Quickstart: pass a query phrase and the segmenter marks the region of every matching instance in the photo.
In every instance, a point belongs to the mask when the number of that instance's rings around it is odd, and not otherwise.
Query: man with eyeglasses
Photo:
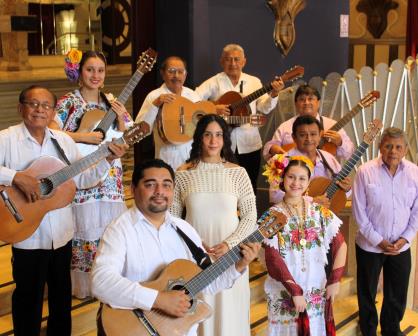
[[[354,150],[354,146],[351,140],[343,129],[337,132],[329,130],[337,121],[327,117],[323,117],[319,115],[320,100],[321,98],[318,90],[308,85],[300,85],[296,92],[294,100],[295,102],[296,116],[295,116],[279,125],[273,136],[272,140],[266,143],[263,150],[263,156],[267,161],[272,155],[279,154],[287,152],[282,147],[283,145],[290,144],[294,142],[292,135],[292,125],[298,116],[309,115],[317,119],[324,130],[323,137],[337,146],[337,150],[336,154],[337,158],[346,160],[350,157]]]
[[[172,102],[178,94],[194,102],[198,102],[202,99],[191,89],[183,86],[187,76],[186,63],[183,59],[177,56],[170,56],[162,62],[160,69],[160,73],[164,83],[157,89],[150,92],[146,97],[140,110],[136,118],[136,122],[143,121],[147,122],[153,130],[155,147],[155,157],[165,161],[175,170],[189,158],[192,141],[187,142],[179,145],[169,144],[165,143],[161,138],[155,126],[155,122],[159,109],[162,104]]]
[[[262,84],[258,78],[247,74],[242,71],[246,63],[246,60],[243,48],[236,44],[229,44],[224,47],[220,61],[223,71],[210,78],[197,87],[196,91],[203,100],[209,100],[216,101],[225,93],[231,91],[235,91],[240,93],[244,96],[248,95],[261,88]],[[231,133],[232,149],[236,153],[239,164],[244,167],[249,175],[253,186],[254,192],[256,192],[256,183],[259,171],[261,156],[262,141],[257,127],[253,127],[249,124],[234,128]],[[252,115],[259,111],[265,114],[269,113],[276,107],[278,100],[278,93],[285,86],[280,78],[276,78],[271,84],[273,88],[271,92],[260,97],[250,104],[251,111]],[[217,105],[217,113],[221,115],[227,115],[231,113],[228,105]]]
[[[74,225],[71,205],[62,208],[50,211],[45,215],[36,231],[27,239],[13,244],[12,251],[13,278],[16,285],[12,298],[12,313],[14,328],[14,335],[21,336],[39,335],[41,324],[45,282],[48,284],[48,298],[49,314],[47,328],[47,335],[71,335],[71,279],[70,275],[71,243]],[[64,161],[74,162],[82,157],[74,141],[65,132],[50,130],[47,126],[53,119],[55,115],[56,96],[46,88],[39,86],[31,86],[20,92],[18,110],[24,122],[0,131],[0,185],[13,186],[21,190],[29,202],[36,202],[42,198],[39,181],[24,170],[35,160],[43,156],[52,156]],[[78,188],[86,188],[96,185],[108,171],[112,160],[123,155],[127,146],[110,144],[109,148],[113,153],[93,167],[76,176],[74,182]]]

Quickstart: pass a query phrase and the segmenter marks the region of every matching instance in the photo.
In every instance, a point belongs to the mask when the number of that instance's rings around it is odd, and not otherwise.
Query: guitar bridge
[[[185,123],[184,112],[184,108],[182,105],[180,108],[179,122],[180,130],[180,134],[184,134],[185,132]]]
[[[134,309],[133,312],[138,319],[142,324],[143,325],[150,336],[160,336],[160,335],[156,329],[152,324],[146,317],[141,309]]]
[[[5,204],[5,205],[9,211],[15,219],[17,223],[21,223],[23,221],[23,217],[19,212],[11,199],[10,199],[6,190],[2,190],[0,193],[0,195],[2,198]]]

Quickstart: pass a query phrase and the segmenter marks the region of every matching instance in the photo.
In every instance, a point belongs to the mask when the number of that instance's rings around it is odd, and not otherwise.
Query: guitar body
[[[95,129],[106,114],[106,112],[102,110],[98,109],[92,109],[85,112],[82,117],[79,128],[77,129],[76,133],[87,133],[91,132]]]
[[[61,208],[71,203],[75,195],[76,189],[74,181],[70,179],[51,191],[50,193],[44,196],[39,200],[33,203],[28,201],[25,196],[18,188],[11,186],[10,187],[0,186],[0,191],[5,190],[20,214],[23,216],[23,221],[18,223],[7,208],[2,198],[0,198],[0,240],[6,242],[13,243],[21,241],[27,238],[33,234],[48,211]],[[24,172],[38,179],[38,180],[46,177],[66,166],[62,161],[54,157],[45,156],[39,158],[32,163]]]
[[[314,177],[310,182],[308,190],[308,195],[312,197],[323,195],[328,187],[332,182],[332,180],[328,178],[324,177]],[[333,196],[330,201],[330,205],[329,209],[333,211],[334,213],[338,214],[345,206],[347,200],[346,195],[344,190],[338,189]]]
[[[158,310],[143,311],[146,320],[153,326],[160,336],[185,336],[193,325],[206,319],[211,315],[212,311],[210,306],[197,298],[193,298],[191,307],[188,314],[182,318],[171,317]],[[132,310],[120,309],[114,309],[107,305],[103,305],[101,315],[102,323],[106,336],[117,336],[121,335],[132,336],[146,336],[155,335],[147,331],[140,319],[136,316]],[[155,281],[141,283],[143,286],[161,291],[172,289],[177,289],[176,285],[181,286],[196,275],[202,271],[194,262],[179,259],[174,261],[167,266]]]
[[[224,94],[217,100],[215,104],[217,105],[221,104],[224,105],[230,105],[239,101],[243,99],[240,93],[233,91],[229,91]],[[247,116],[251,114],[251,110],[249,105],[245,105],[237,107],[231,110],[231,115],[236,116]]]
[[[334,143],[330,142],[324,142],[324,144],[318,148],[321,148],[319,149],[326,151],[334,156],[336,156],[337,152],[337,147]]]
[[[192,140],[196,125],[200,118],[205,114],[216,113],[216,107],[211,101],[202,101],[195,103],[181,96],[177,96],[173,102],[163,104],[159,112],[157,119],[157,129],[160,136],[165,142],[178,145]]]
[[[297,146],[296,145],[293,141],[292,143],[285,144],[281,146],[282,148],[286,153]]]

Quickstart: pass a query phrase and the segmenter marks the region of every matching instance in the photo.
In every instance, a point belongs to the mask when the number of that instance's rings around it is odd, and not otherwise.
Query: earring
[[[100,88],[101,89],[105,88],[104,87],[104,83],[103,83]]]
[[[82,88],[83,86],[82,80],[80,79],[79,78],[78,83],[79,88]]]
[[[304,196],[308,196],[309,194],[309,187],[305,190],[304,195]]]

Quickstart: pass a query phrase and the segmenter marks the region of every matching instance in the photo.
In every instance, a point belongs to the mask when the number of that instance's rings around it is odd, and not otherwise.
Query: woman
[[[234,159],[231,147],[231,142],[228,127],[224,120],[217,115],[204,115],[199,121],[194,134],[190,158],[187,163],[180,167],[176,174],[176,184],[173,204],[171,210],[174,215],[181,216],[184,207],[186,211],[186,219],[199,233],[209,254],[215,259],[220,257],[255,230],[256,214],[255,198],[250,180],[244,168],[240,167],[233,163]],[[245,336],[250,335],[249,317],[250,297],[248,272],[237,281],[233,287],[214,296],[206,296],[205,300],[213,307],[213,316],[199,326],[199,335],[210,336],[236,335]]]
[[[96,187],[84,190],[78,190],[74,199],[73,206],[76,222],[75,232],[73,242],[73,252],[71,266],[73,294],[80,299],[91,295],[90,290],[89,274],[100,239],[106,226],[126,209],[124,201],[124,192],[122,182],[122,166],[120,160],[115,160],[105,180]],[[72,50],[67,56],[66,72],[69,79],[73,81],[78,81],[79,88],[66,94],[59,99],[57,106],[57,117],[55,121],[61,129],[65,131],[78,143],[98,145],[104,140],[101,132],[75,133],[84,114],[89,110],[98,109],[107,112],[111,107],[117,115],[117,120],[114,127],[117,131],[124,131],[127,125],[131,120],[128,113],[122,104],[114,100],[110,104],[109,99],[99,90],[103,87],[106,71],[106,59],[102,53],[94,51],[84,52],[78,64],[77,50]]]
[[[264,175],[268,176],[269,181],[273,186],[280,187],[285,193],[283,200],[272,207],[267,213],[271,210],[282,212],[288,217],[288,221],[282,230],[272,239],[265,239],[264,244],[268,275],[265,285],[268,300],[269,336],[284,335],[305,335],[306,329],[310,329],[310,336],[316,336],[331,335],[335,327],[332,316],[331,303],[338,292],[340,279],[343,274],[347,248],[339,229],[342,222],[329,210],[320,205],[306,200],[303,196],[308,187],[310,178],[314,168],[312,162],[304,156],[285,157],[284,155],[276,155],[268,161]],[[330,266],[331,272],[326,272],[325,267],[327,263],[327,252],[332,260]]]

